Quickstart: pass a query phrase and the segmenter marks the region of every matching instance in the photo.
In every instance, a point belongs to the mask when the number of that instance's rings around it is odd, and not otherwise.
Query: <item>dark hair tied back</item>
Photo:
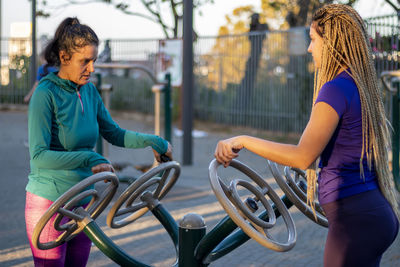
[[[88,45],[93,45],[98,46],[99,42],[98,38],[95,32],[88,26],[80,23],[76,17],[69,17],[64,19],[57,28],[54,37],[48,44],[45,49],[44,56],[46,60],[49,65],[60,66],[59,51],[65,51],[70,57],[78,49]]]

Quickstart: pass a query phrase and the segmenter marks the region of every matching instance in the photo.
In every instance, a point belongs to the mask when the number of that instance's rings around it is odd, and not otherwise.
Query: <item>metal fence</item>
[[[194,71],[195,75],[194,102],[195,118],[227,125],[244,126],[272,131],[300,133],[306,125],[311,108],[313,85],[313,73],[312,58],[306,51],[309,42],[307,28],[296,28],[288,31],[271,31],[248,34],[198,38],[194,44]],[[111,109],[133,110],[148,113],[153,113],[154,98],[151,88],[153,82],[147,74],[139,70],[120,69],[108,70],[101,69],[102,83],[112,83],[114,90],[111,95]],[[2,69],[1,74],[0,103],[23,103],[23,95],[29,91],[29,51],[24,50],[30,40],[1,39],[1,49]],[[366,19],[378,75],[383,70],[398,69],[399,48],[398,29],[398,20],[396,15]],[[159,48],[159,40],[114,40],[109,40],[112,61],[142,65],[156,73]],[[175,88],[173,97],[174,117],[178,119],[180,111],[180,88]],[[385,97],[386,109],[391,110],[390,97]],[[13,49],[26,52],[13,53],[20,56],[11,57]],[[104,50],[104,42],[102,42],[98,51]]]
[[[114,89],[111,93],[111,108],[119,110],[132,110],[145,113],[154,113],[154,97],[151,88],[154,82],[147,72],[142,71],[139,69],[117,68],[111,69],[98,69],[102,76],[102,83],[112,84]],[[112,62],[127,63],[134,65],[139,65],[149,70],[152,75],[156,75],[156,71],[157,57],[159,41],[154,39],[128,40],[122,40],[114,39],[109,41],[111,54],[110,57]],[[101,45],[99,51],[103,51]]]
[[[285,132],[300,132],[304,128],[311,107],[313,72],[310,64],[312,60],[305,50],[308,37],[307,29],[303,28],[299,32],[302,36],[296,41],[291,31],[264,32],[255,34],[202,38],[196,43],[195,50],[196,54],[195,67],[196,80],[195,85],[195,117],[201,119],[229,125],[241,126]],[[295,48],[290,47],[291,42],[297,42]]]
[[[399,18],[397,14],[392,15],[380,16],[366,19],[367,29],[370,37],[370,41],[377,74],[378,76],[384,71],[398,70],[399,68],[400,52],[399,33]],[[392,121],[392,115],[393,99],[391,93],[384,90],[382,85],[382,90],[387,115],[390,121]]]
[[[23,102],[23,97],[29,90],[30,70],[29,68],[31,52],[31,40],[24,38],[1,38],[0,43],[0,103],[10,103],[15,104]]]

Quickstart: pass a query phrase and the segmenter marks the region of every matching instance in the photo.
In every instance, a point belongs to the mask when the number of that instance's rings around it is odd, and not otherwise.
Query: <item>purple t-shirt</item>
[[[333,135],[321,155],[319,166],[321,169],[318,179],[319,185],[319,200],[320,204],[325,204],[346,197],[378,188],[374,166],[374,163],[369,170],[365,154],[363,159],[364,171],[364,179],[360,173],[360,168],[359,164],[361,155],[362,143],[362,130],[361,107],[359,93],[356,84],[349,74],[344,71],[333,80],[323,85],[318,95],[316,102],[324,102],[330,105],[337,113],[340,119],[337,127]]]

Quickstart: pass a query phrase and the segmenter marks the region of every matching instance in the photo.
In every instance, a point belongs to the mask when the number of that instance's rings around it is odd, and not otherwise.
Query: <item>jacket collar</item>
[[[58,72],[51,72],[43,78],[40,80],[48,80],[52,82],[63,89],[69,92],[75,92],[79,89],[77,84],[69,80],[65,79],[63,79],[57,76]]]

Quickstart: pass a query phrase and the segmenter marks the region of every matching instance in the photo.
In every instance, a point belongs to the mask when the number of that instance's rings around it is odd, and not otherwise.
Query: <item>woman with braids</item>
[[[34,228],[39,219],[56,199],[74,185],[92,174],[104,171],[114,171],[109,161],[93,150],[100,133],[109,142],[120,147],[135,148],[151,147],[158,162],[164,153],[171,158],[171,148],[168,142],[158,136],[130,131],[122,129],[114,122],[105,108],[95,86],[89,82],[90,77],[94,70],[94,63],[97,58],[99,40],[94,31],[89,27],[80,23],[77,18],[67,18],[58,26],[54,37],[45,49],[45,59],[50,65],[59,67],[59,71],[50,73],[45,77],[41,79],[30,101],[28,118],[30,165],[31,169],[28,183],[26,187],[26,199],[25,216],[27,232],[33,255],[35,266],[85,266],[90,252],[91,242],[83,232],[61,246],[47,250],[35,249],[32,244],[32,236]],[[45,243],[55,240],[61,233],[53,228],[53,217],[41,234],[40,242]],[[88,202],[81,203],[84,207]]]
[[[346,5],[330,4],[319,9],[313,16],[310,31],[311,42],[308,49],[312,55],[316,69],[315,76],[313,106],[309,121],[297,145],[282,144],[247,136],[239,136],[219,141],[215,153],[216,159],[226,167],[233,158],[238,156],[237,150],[245,148],[263,157],[283,165],[307,169],[307,202],[315,210],[313,205],[317,179],[319,188],[318,193],[319,201],[328,219],[329,228],[324,253],[324,266],[379,266],[382,255],[395,239],[399,228],[398,218],[399,212],[395,189],[388,164],[389,131],[379,90],[366,29],[362,19],[354,9]],[[315,169],[318,158],[320,171],[317,178]]]

